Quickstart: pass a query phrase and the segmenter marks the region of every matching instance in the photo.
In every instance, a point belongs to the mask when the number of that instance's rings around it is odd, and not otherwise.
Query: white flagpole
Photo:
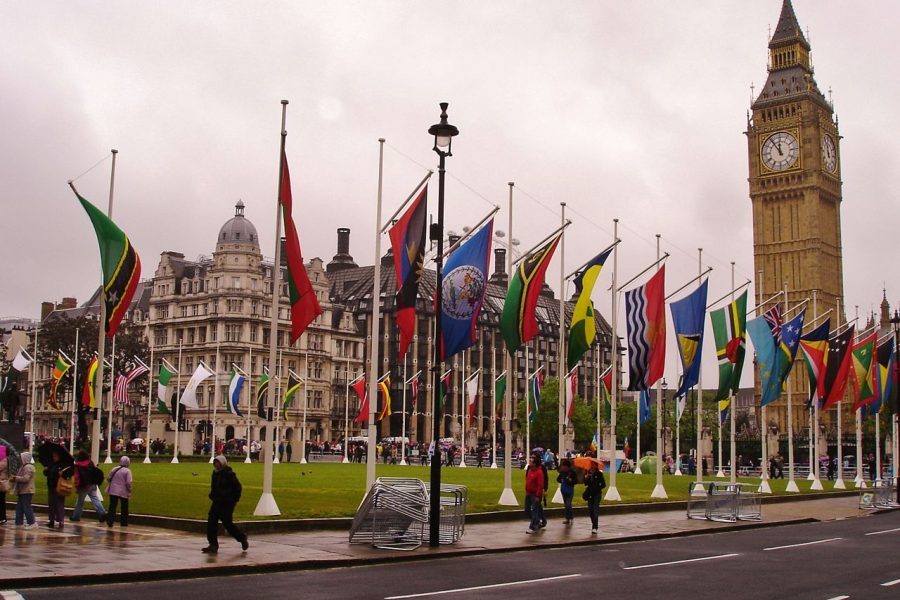
[[[107,450],[104,464],[112,464],[111,456],[112,448],[113,426],[115,399],[114,394],[116,376],[115,367],[116,357],[115,353],[116,345],[116,336],[113,335],[110,365],[110,392],[108,398],[108,413],[107,436]]]
[[[345,415],[344,424],[343,457],[342,463],[346,464],[349,463],[348,454],[349,416],[349,398],[350,380],[349,376],[350,368],[350,358],[348,352],[345,376]]]
[[[703,370],[702,365],[702,353],[703,349],[702,346],[698,350],[699,353],[698,360],[701,360],[701,367],[698,372],[698,382],[696,388],[696,400],[695,447],[695,472],[697,484],[694,489],[696,494],[703,494],[703,465],[701,452],[702,432],[702,415],[703,403],[702,399],[703,393],[702,374]],[[698,247],[698,273],[702,273],[702,257],[703,247]],[[707,318],[704,313],[704,320]],[[698,282],[698,286],[703,284]]]
[[[76,401],[77,374],[78,370],[79,348],[79,338],[80,328],[76,328],[74,360],[73,363],[72,396],[71,394],[72,405],[70,411],[69,451],[74,457],[74,439],[75,423]]]
[[[837,472],[836,479],[834,483],[834,489],[846,489],[846,485],[843,479],[843,460],[842,437],[842,400],[838,400],[836,405],[837,421]],[[837,322],[839,328],[841,324],[840,298],[836,299],[837,311]]]
[[[280,459],[278,455],[278,448],[282,440],[282,418],[283,398],[281,392],[281,378],[284,374],[283,363],[283,349],[279,349],[278,354],[278,359],[276,371],[278,375],[278,392],[276,396],[277,400],[276,407],[276,422],[273,440],[273,464],[280,464]],[[289,374],[288,376],[288,385],[289,383]],[[285,390],[288,388],[285,385]]]
[[[252,462],[250,457],[251,453],[250,445],[251,439],[251,423],[252,401],[253,397],[252,390],[253,377],[252,368],[252,345],[249,349],[249,355],[247,367],[247,381],[248,399],[246,417],[247,424],[246,431],[246,441],[245,445],[246,455],[244,462],[245,464],[249,464]]]
[[[791,493],[798,493],[799,489],[794,479],[794,456],[793,433],[792,404],[792,382],[790,378],[793,368],[791,364],[791,370],[786,378],[787,390],[787,409],[788,431],[788,450],[789,478],[786,487],[786,492]],[[788,304],[787,286],[785,284],[784,296],[786,309]]]
[[[217,418],[217,410],[220,400],[220,389],[219,374],[221,362],[220,359],[220,342],[217,341],[216,350],[216,364],[214,376],[214,390],[212,401],[207,393],[207,402],[213,401],[212,421],[209,425],[211,433],[211,437],[209,464],[212,464],[216,455],[216,437],[215,426]]]
[[[468,351],[464,350],[462,354],[462,368],[461,383],[459,392],[460,404],[461,436],[461,451],[460,468],[465,468],[466,448],[466,429],[468,413],[468,396],[466,386],[466,378]]]
[[[303,426],[301,440],[301,457],[300,464],[307,464],[306,453],[308,442],[308,427],[307,423],[308,407],[308,389],[309,367],[309,358],[308,351],[309,339],[307,335],[306,344],[304,373],[303,390],[304,388],[303,404]]]
[[[513,387],[516,381],[513,375],[513,360],[507,350],[504,354],[504,367],[507,374],[507,387],[505,392],[503,416],[504,448],[504,486],[498,503],[503,506],[519,506],[515,493],[512,488],[512,474],[511,469],[512,443],[511,426]],[[508,227],[507,234],[510,241],[508,246],[507,261],[507,277],[510,282],[513,275],[512,267],[513,263],[512,249],[513,231],[513,196],[514,182],[508,182],[509,190],[509,202]]]
[[[496,392],[496,356],[495,341],[496,331],[491,331],[491,342],[489,346],[491,357],[491,373],[493,381],[493,388],[491,391],[491,436],[492,444],[491,455],[492,461],[490,467],[492,469],[498,469],[496,451],[497,447],[496,432],[496,421],[497,417],[496,410],[497,403]]]
[[[635,442],[636,440],[635,457],[635,467],[633,473],[637,475],[643,475],[640,465],[641,459],[641,405],[640,394],[639,394],[636,401],[636,435]]]
[[[145,457],[143,463],[148,464],[152,462],[150,458],[151,423],[153,385],[154,351],[154,347],[151,343],[150,348],[150,360],[148,377],[147,414],[147,418],[145,444]]]
[[[771,494],[772,492],[768,479],[768,447],[767,440],[768,436],[767,415],[767,407],[761,405],[760,412],[760,422],[759,426],[760,434],[761,451],[760,468],[760,484],[758,488],[758,492],[764,494]],[[759,300],[756,309],[757,315],[763,315],[763,287],[762,278],[760,278],[760,284],[757,290]],[[785,313],[788,307],[785,282],[785,287],[783,291],[785,303]]]
[[[403,382],[404,380],[402,399],[403,404],[401,413],[402,417],[401,438],[401,458],[400,465],[407,466],[408,464],[406,460],[406,424],[407,388],[408,384],[407,377],[407,373],[408,353],[404,355],[403,366]]]
[[[876,482],[881,481],[881,452],[880,429],[880,405],[879,407],[879,411],[875,413],[875,444],[876,452],[875,456],[876,466],[876,471],[874,475],[874,481]]]
[[[618,245],[613,249],[612,296],[611,321],[611,383],[610,439],[609,458],[610,472],[609,485],[605,497],[605,501],[622,501],[616,485],[617,465],[616,460],[617,456],[616,445],[616,426],[618,391],[618,354],[617,313],[618,290],[617,281],[617,265]],[[618,219],[614,218],[614,240],[618,240]]]
[[[375,249],[373,269],[372,315],[370,339],[370,350],[368,391],[370,400],[369,404],[366,482],[366,492],[373,487],[375,481],[376,455],[376,435],[375,412],[377,401],[377,384],[379,364],[380,323],[380,278],[382,211],[384,138],[379,138],[378,182],[376,208]]]
[[[34,355],[30,364],[31,371],[30,375],[31,377],[32,389],[30,399],[30,428],[31,434],[29,438],[29,451],[33,453],[34,449],[34,439],[36,436],[34,429],[34,421],[36,406],[36,382],[38,377],[37,370],[38,344],[38,339],[39,327],[36,327],[34,341]],[[102,319],[101,321],[101,336],[102,334]]]
[[[684,412],[680,410],[681,401],[676,400],[674,409],[676,421],[676,439],[674,463],[676,469],[674,473],[675,476],[682,476],[681,465],[680,440],[680,420]],[[681,371],[681,377],[685,376],[682,368],[680,360],[677,354],[674,357],[676,369],[676,382],[679,380],[677,376],[679,371]],[[685,390],[685,409],[688,395],[689,390]]]
[[[566,366],[565,325],[566,320],[565,283],[565,243],[566,235],[564,227],[561,234],[559,247],[560,251],[560,289],[559,308],[560,312],[558,356],[558,366],[557,370],[559,383],[558,414],[558,430],[557,452],[558,456],[564,456],[566,421],[565,394],[563,392],[564,375],[567,371]],[[560,202],[561,210],[561,226],[565,227],[566,223],[565,212],[567,202]],[[553,498],[553,502],[562,503],[562,497],[559,487]]]
[[[811,489],[815,489],[815,481],[817,480],[818,466],[818,451],[815,442],[817,438],[816,432],[814,428],[814,414],[817,414],[817,407],[818,401],[817,399],[812,403],[816,405],[810,408],[808,416],[809,422],[808,449],[808,457],[809,471],[807,480],[814,482]],[[813,299],[813,322],[817,321],[817,289],[812,289]],[[811,391],[810,396],[815,396]]]
[[[180,395],[181,391],[180,384],[181,372],[183,368],[182,361],[182,355],[183,339],[179,339],[178,366],[176,377],[176,391],[175,414],[175,437],[173,453],[172,464],[179,464],[178,454],[180,431],[179,425],[180,405]],[[98,368],[98,370],[103,366],[101,364]]]
[[[730,460],[731,464],[730,475],[730,483],[735,485],[737,476],[736,453],[736,442],[735,438],[736,432],[736,415],[735,396],[733,392],[733,386],[730,386],[729,393],[730,427]],[[731,285],[733,291],[734,289],[734,274],[735,262],[731,261]],[[732,290],[731,297],[731,301],[734,302],[734,293]]]
[[[525,400],[526,398],[526,409],[525,413],[526,419],[526,461],[530,462],[531,453],[530,440],[530,428],[531,416],[533,409],[532,404],[531,387],[530,389],[532,379],[529,362],[529,347],[526,343],[525,350],[525,363],[526,385]],[[535,367],[537,361],[535,359]]]
[[[656,381],[656,388],[657,396],[656,400],[657,418],[656,431],[657,449],[656,484],[651,494],[651,498],[667,499],[668,496],[663,484],[663,472],[664,448],[665,442],[662,427],[662,415],[663,411],[662,402],[662,379]],[[660,261],[660,234],[656,234],[657,252],[657,261]],[[656,270],[658,272],[660,267],[658,262]]]
[[[813,428],[811,432],[810,444],[815,448],[811,450],[810,467],[813,477],[813,481],[810,489],[814,491],[820,491],[824,489],[820,479],[819,458],[819,399],[817,393],[813,393]],[[817,290],[813,289],[813,311],[814,321],[818,319],[817,308]],[[824,377],[824,372],[818,376]]]

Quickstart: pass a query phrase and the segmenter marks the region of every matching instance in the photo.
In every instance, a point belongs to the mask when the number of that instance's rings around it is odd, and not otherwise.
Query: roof
[[[50,321],[60,318],[68,318],[72,319],[87,316],[92,316],[99,315],[99,300],[100,288],[99,285],[88,300],[78,307],[70,309],[58,309],[54,310],[46,317],[45,321]],[[127,312],[130,314],[137,309],[145,315],[149,312],[150,299],[152,288],[152,281],[144,280],[138,283],[130,306]]]
[[[780,17],[774,33],[769,43],[769,47],[772,48],[794,43],[801,43],[808,51],[811,47],[803,34],[797,19],[792,5],[791,0],[784,0]]]

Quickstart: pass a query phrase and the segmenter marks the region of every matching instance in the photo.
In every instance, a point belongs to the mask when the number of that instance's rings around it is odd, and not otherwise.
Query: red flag
[[[368,421],[369,404],[365,376],[362,376],[358,381],[350,386],[361,400],[359,413],[353,422],[360,423]]]
[[[826,395],[822,409],[827,410],[843,398],[849,381],[851,361],[851,347],[855,329],[851,325],[848,329],[829,340],[829,351],[826,363],[825,386]]]
[[[296,342],[306,328],[322,311],[311,284],[303,262],[298,236],[292,216],[292,195],[290,178],[286,154],[282,151],[282,176],[280,201],[283,211],[285,238],[285,248],[287,267],[287,278],[291,308],[291,343]]]
[[[389,231],[394,258],[396,278],[396,320],[399,331],[399,354],[401,358],[405,355],[414,334],[416,321],[416,303],[418,296],[418,287],[424,268],[424,257],[426,241],[427,210],[427,186],[420,193],[400,219]]]

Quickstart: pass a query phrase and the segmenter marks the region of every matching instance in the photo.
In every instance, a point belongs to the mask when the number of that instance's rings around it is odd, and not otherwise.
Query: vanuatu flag
[[[298,236],[292,215],[292,195],[290,178],[286,154],[282,151],[282,174],[280,202],[283,210],[286,260],[287,264],[287,279],[291,309],[291,343],[296,342],[306,328],[322,311],[312,287],[304,265]]]
[[[568,370],[572,370],[593,343],[596,336],[596,324],[593,303],[591,299],[592,292],[596,281],[606,260],[612,251],[611,247],[589,261],[574,279],[577,297],[570,326],[567,359]]]
[[[738,298],[725,307],[711,312],[710,316],[716,345],[719,370],[719,385],[716,397],[718,401],[725,401],[732,393],[736,393],[739,388],[745,354],[746,336],[746,314],[747,294],[745,290]],[[728,403],[719,403],[720,414],[725,412],[728,407]]]
[[[642,286],[625,292],[627,335],[627,342],[629,354],[629,390],[635,391],[649,389],[663,374],[666,348],[665,313],[665,266],[663,266]]]
[[[131,245],[130,240],[115,223],[89,202],[78,194],[74,186],[69,183],[92,222],[99,244],[103,281],[103,296],[106,319],[104,324],[106,336],[111,339],[116,333],[121,321],[129,307],[140,278],[141,268],[139,256]]]
[[[849,379],[851,363],[851,350],[855,327],[851,326],[835,337],[829,339],[829,348],[826,361],[824,392],[824,403],[822,408],[826,410],[843,398]]]
[[[94,389],[94,383],[99,363],[96,356],[94,356],[87,369],[87,377],[86,377],[81,400],[81,404],[91,409],[96,408]]]
[[[886,405],[890,407],[891,412],[896,412],[896,401],[897,383],[894,379],[895,363],[895,350],[893,337],[891,337],[877,347],[876,385],[879,405],[877,410]]]
[[[53,368],[51,375],[51,383],[50,392],[48,398],[48,403],[51,408],[58,411],[61,407],[57,401],[57,392],[59,383],[71,367],[69,363],[65,361],[61,355],[58,356]]]
[[[812,331],[801,337],[799,343],[806,364],[809,384],[809,396],[806,402],[808,406],[813,406],[813,401],[820,405],[824,398],[825,362],[828,351],[828,340],[830,328],[830,319],[826,319],[823,323]]]
[[[385,418],[384,417],[392,415],[391,403],[392,403],[390,392],[391,381],[389,375],[377,383],[378,387],[379,395],[381,398],[382,404],[382,408],[377,417],[378,422]]]
[[[678,421],[683,413],[685,403],[681,400],[686,398],[688,390],[698,384],[701,362],[701,355],[705,325],[705,319],[708,290],[708,278],[694,291],[684,298],[670,304],[670,308],[677,345],[683,368],[683,373],[680,384],[675,394],[675,398],[678,403]]]
[[[283,413],[285,418],[287,418],[289,406],[292,406],[294,396],[301,386],[301,378],[293,372],[289,370],[289,376],[288,381],[283,398]]]
[[[524,342],[525,344],[539,332],[535,312],[537,303],[544,281],[545,273],[562,234],[561,232],[539,249],[526,256],[518,265],[510,281],[500,320],[501,333],[506,343],[507,350],[512,356]]]
[[[257,416],[264,419],[268,418],[266,403],[270,381],[270,378],[267,370],[264,370],[258,384],[256,393],[257,409]]]
[[[396,320],[399,331],[399,356],[404,356],[413,337],[416,321],[416,305],[419,283],[423,274],[426,239],[427,208],[427,185],[421,191],[398,222],[389,231],[394,259],[396,278]]]
[[[873,331],[870,335],[859,341],[854,345],[851,352],[852,359],[852,371],[856,396],[853,406],[854,411],[876,401],[875,384],[874,378],[876,362],[875,357],[877,337],[877,332]]]

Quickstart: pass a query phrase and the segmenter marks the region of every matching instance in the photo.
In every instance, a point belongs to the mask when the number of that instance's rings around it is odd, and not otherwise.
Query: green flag
[[[593,342],[596,336],[596,324],[593,303],[591,299],[592,290],[603,266],[612,249],[612,247],[591,259],[574,279],[578,297],[574,308],[570,327],[567,358],[568,370],[573,369]]]
[[[507,384],[507,376],[505,372],[495,380],[495,396],[494,394],[495,403],[499,405],[504,401]]]
[[[724,401],[733,393],[738,392],[745,353],[746,339],[746,314],[747,294],[746,289],[738,298],[726,306],[710,312],[710,316],[716,345],[719,368],[719,385],[716,397],[717,401]],[[720,410],[724,407],[720,404]]]
[[[168,385],[173,376],[178,373],[168,362],[163,359],[159,371],[157,379],[158,386],[157,393],[157,408],[160,413],[165,414],[169,413],[168,409],[166,405],[166,400],[169,396],[168,389]]]
[[[546,271],[562,234],[560,233],[544,245],[521,260],[511,277],[500,321],[500,329],[510,355],[514,354],[522,345],[532,339],[539,332],[535,312],[538,300],[544,281]]]

